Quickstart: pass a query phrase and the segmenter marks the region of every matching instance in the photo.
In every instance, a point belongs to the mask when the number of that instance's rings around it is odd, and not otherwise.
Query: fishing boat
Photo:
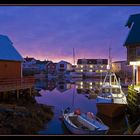
[[[101,120],[102,119],[100,119],[91,112],[83,113],[78,109],[79,110],[73,111],[75,112],[71,112],[64,110],[66,111],[62,111],[63,121],[69,131],[74,134],[80,134],[80,135],[84,134],[88,135],[89,134],[99,135],[100,134],[106,134],[108,132],[109,128],[109,127],[104,124]]]
[[[98,113],[105,115],[112,118],[112,117],[116,117],[124,113],[126,108],[127,108],[127,101],[126,96],[122,90],[120,82],[120,80],[118,81],[116,76],[115,73],[109,71],[106,75],[106,76],[102,85],[101,91],[98,95],[96,99],[97,104],[95,105],[97,105]]]
[[[122,90],[121,84],[120,83],[120,79],[118,80],[115,74],[112,70],[112,65],[111,54],[111,48],[109,48],[109,67],[108,72],[107,72],[102,85],[101,88],[101,90],[99,94],[96,99],[96,103],[99,115],[100,114],[102,114],[109,117],[113,118],[118,116],[124,113],[126,108],[127,108],[127,101],[126,96]]]

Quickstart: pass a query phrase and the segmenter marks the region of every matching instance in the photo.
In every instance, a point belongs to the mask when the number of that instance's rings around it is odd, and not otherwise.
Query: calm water
[[[38,132],[39,134],[46,135],[55,135],[55,134],[59,135],[66,134],[70,134],[70,133],[64,125],[59,118],[62,109],[68,107],[79,108],[84,112],[88,112],[88,111],[92,112],[101,118],[104,123],[110,127],[110,132],[109,130],[108,134],[122,134],[126,128],[127,127],[125,117],[123,117],[123,116],[114,120],[108,118],[97,114],[96,101],[96,99],[94,98],[88,98],[89,93],[86,93],[85,89],[92,89],[99,86],[101,84],[100,81],[97,81],[88,79],[86,80],[76,80],[75,83],[71,83],[65,80],[58,81],[54,80],[40,80],[36,82],[36,87],[39,88],[44,89],[42,90],[41,91],[41,96],[37,97],[36,98],[36,102],[44,104],[54,106],[54,116],[52,120],[47,124],[44,124],[44,128]]]

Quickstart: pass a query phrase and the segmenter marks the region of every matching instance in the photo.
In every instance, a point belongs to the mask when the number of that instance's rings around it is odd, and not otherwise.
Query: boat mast
[[[111,47],[109,47],[109,83],[110,89],[110,93],[112,93],[112,85],[111,87],[112,83],[112,73],[111,72],[112,68],[112,64],[111,51]]]
[[[73,62],[75,66],[75,51],[73,47]]]

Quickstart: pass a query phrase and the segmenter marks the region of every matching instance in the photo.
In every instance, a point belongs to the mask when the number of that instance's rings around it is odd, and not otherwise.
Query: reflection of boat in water
[[[63,119],[64,123],[71,133],[72,132],[74,134],[106,134],[108,132],[109,128],[109,127],[104,124],[98,117],[93,115],[93,113],[89,112],[87,114],[79,112],[81,111],[79,110],[74,111],[76,112],[71,112],[64,110],[62,116],[63,114]]]
[[[115,74],[116,73],[110,72],[108,72],[104,80],[102,87],[102,92],[98,95],[96,100],[97,102],[98,113],[99,111],[100,113],[110,117],[115,117],[123,113],[127,106],[127,101],[126,97],[121,88],[120,82],[118,82],[117,78]]]

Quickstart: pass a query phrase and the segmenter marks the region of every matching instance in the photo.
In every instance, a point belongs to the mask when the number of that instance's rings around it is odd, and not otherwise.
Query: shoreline
[[[52,118],[54,114],[53,112],[53,108],[50,106],[49,106],[42,104],[38,104],[33,98],[29,98],[27,99],[23,99],[19,101],[18,100],[16,104],[15,102],[11,104],[7,103],[1,103],[0,106],[0,135],[37,135],[37,130],[38,132],[41,128],[42,130],[43,125],[49,122]]]

